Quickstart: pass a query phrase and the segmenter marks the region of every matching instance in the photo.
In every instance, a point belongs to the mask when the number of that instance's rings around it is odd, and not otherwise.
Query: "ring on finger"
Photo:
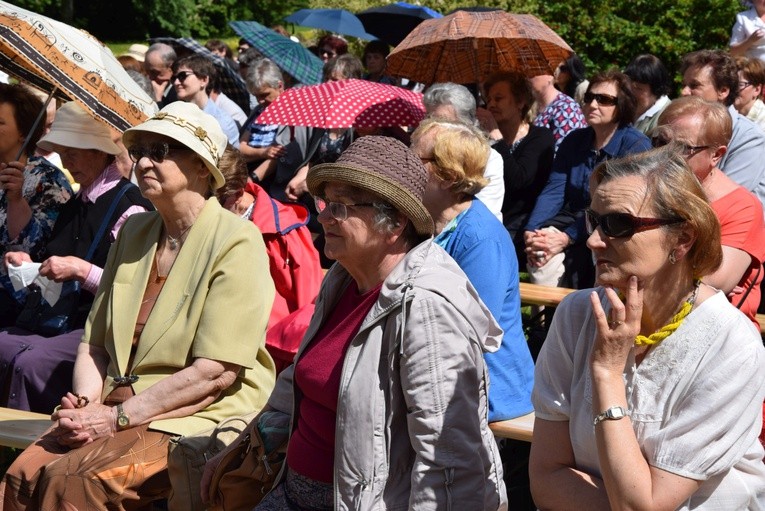
[[[609,322],[609,327],[613,329],[614,328],[616,328],[620,326],[625,322],[617,320],[613,320]]]

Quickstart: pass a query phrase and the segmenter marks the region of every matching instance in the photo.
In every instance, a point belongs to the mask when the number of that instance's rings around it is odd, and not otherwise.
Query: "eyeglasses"
[[[690,145],[680,142],[675,141],[682,149],[681,151],[684,157],[690,157],[701,151],[707,149],[709,149],[713,146],[707,145],[702,145],[694,146]],[[657,148],[662,147],[667,145],[673,141],[660,136],[656,136],[651,138],[652,147]]]
[[[171,145],[166,142],[159,142],[149,145],[151,146],[132,146],[128,149],[128,153],[131,159],[134,163],[138,163],[143,157],[147,157],[152,161],[158,163],[162,163],[171,150],[190,150],[187,146]]]
[[[738,88],[740,91],[745,89],[748,87],[753,85],[754,84],[748,81],[739,81],[738,84]]]
[[[683,219],[665,219],[636,217],[626,213],[610,213],[599,215],[590,209],[585,210],[586,218],[586,227],[588,234],[592,234],[596,228],[600,227],[605,235],[612,238],[627,238],[632,236],[636,233],[657,228],[661,226],[675,224],[683,222]]]
[[[319,50],[319,54],[322,55],[328,55],[329,57],[333,57],[337,55],[337,53],[331,49],[323,48]]]
[[[366,203],[346,204],[338,202],[330,202],[318,197],[314,197],[314,202],[318,213],[321,214],[326,209],[328,209],[331,216],[338,221],[345,221],[348,216],[347,207],[374,207],[374,203]]]
[[[594,99],[599,105],[606,106],[615,106],[617,103],[618,97],[606,94],[586,92],[584,95],[584,104],[590,104]]]
[[[173,82],[177,80],[181,83],[182,83],[190,76],[196,74],[192,71],[182,71],[180,72],[179,72],[173,76],[171,81]]]

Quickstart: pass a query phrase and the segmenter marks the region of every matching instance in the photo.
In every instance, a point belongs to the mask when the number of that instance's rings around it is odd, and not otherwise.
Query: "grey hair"
[[[165,66],[170,67],[177,59],[177,55],[175,51],[172,46],[164,43],[153,43],[147,50],[145,55],[147,56],[150,54],[157,53]]]
[[[476,115],[476,103],[475,99],[468,89],[464,86],[449,82],[434,84],[425,91],[423,98],[423,103],[428,113],[441,105],[449,105],[453,107],[459,121],[463,123],[475,126],[477,124]]]
[[[135,70],[131,69],[127,69],[126,72],[141,88],[145,92],[150,96],[148,97],[153,97],[154,95],[153,89],[149,78],[145,75]]]
[[[375,210],[375,214],[373,218],[373,228],[378,232],[385,234],[392,234],[400,227],[401,223],[399,217],[400,213],[394,206],[380,199],[371,202]],[[408,248],[414,247],[427,237],[418,234],[413,224],[410,220],[403,231],[402,236]]]
[[[246,81],[248,90],[253,91],[266,86],[275,88],[284,83],[284,78],[281,69],[272,61],[266,58],[262,58],[251,64],[247,73],[247,77]]]

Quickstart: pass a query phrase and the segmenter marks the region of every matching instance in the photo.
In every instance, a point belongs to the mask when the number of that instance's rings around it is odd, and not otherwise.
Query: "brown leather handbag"
[[[287,440],[270,453],[266,453],[263,439],[258,428],[257,418],[248,425],[248,431],[236,447],[232,449],[224,456],[212,476],[209,491],[209,509],[216,511],[251,511],[272,488],[286,457],[287,447]]]

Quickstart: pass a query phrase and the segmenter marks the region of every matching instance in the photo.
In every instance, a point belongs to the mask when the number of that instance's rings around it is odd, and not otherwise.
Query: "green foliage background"
[[[743,9],[738,2],[730,0],[487,0],[479,4],[485,7],[496,7],[512,12],[535,14],[562,36],[587,64],[589,72],[614,66],[623,67],[634,55],[647,52],[656,54],[672,69],[676,68],[679,59],[684,53],[703,48],[725,48],[736,12]],[[18,5],[82,27],[103,40],[116,41],[139,41],[156,36],[191,36],[203,40],[210,37],[233,37],[227,22],[236,19],[254,19],[268,26],[283,23],[283,17],[301,8],[344,8],[353,12],[388,3],[383,0],[118,0],[13,0]],[[445,0],[424,0],[420,3],[445,14],[458,7],[479,5],[475,1]]]

